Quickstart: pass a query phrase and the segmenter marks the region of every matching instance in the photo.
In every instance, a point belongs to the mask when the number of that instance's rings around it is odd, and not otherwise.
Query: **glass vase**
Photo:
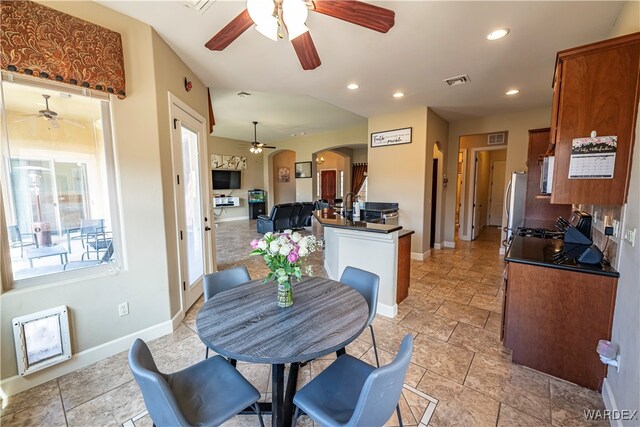
[[[277,305],[284,308],[289,307],[293,305],[293,298],[292,289],[290,281],[283,283],[278,283],[277,298]]]

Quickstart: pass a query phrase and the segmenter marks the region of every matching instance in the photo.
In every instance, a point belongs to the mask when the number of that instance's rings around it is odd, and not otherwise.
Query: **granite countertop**
[[[367,222],[361,221],[353,221],[331,211],[325,215],[321,210],[317,210],[313,212],[315,217],[322,226],[329,227],[342,228],[368,232],[385,233],[389,233],[402,230],[402,226]]]
[[[564,241],[560,239],[545,239],[533,237],[527,237],[515,236],[505,257],[505,261],[510,262],[521,263],[584,273],[615,277],[619,277],[619,273],[612,267],[608,265],[597,265],[579,264],[574,259],[566,260],[560,263],[554,261],[553,255],[564,250]]]
[[[415,233],[415,231],[406,229],[403,229],[399,231],[398,238],[401,238]]]

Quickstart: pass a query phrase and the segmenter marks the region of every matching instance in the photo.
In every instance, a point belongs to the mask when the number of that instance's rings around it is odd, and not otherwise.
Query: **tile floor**
[[[503,293],[501,289],[503,262],[498,254],[499,230],[486,229],[475,242],[458,242],[456,249],[437,250],[424,262],[412,262],[410,295],[399,307],[399,315],[393,319],[377,317],[374,324],[382,363],[388,363],[394,356],[403,335],[409,333],[415,337],[414,352],[400,403],[404,425],[457,426],[569,426],[592,425],[583,418],[584,409],[604,409],[601,396],[597,393],[512,363],[510,352],[501,346],[499,339]],[[140,392],[130,372],[123,352],[12,397],[3,405],[0,422],[1,426],[151,426]],[[200,361],[204,355],[204,347],[195,333],[195,315],[202,303],[201,298],[188,313],[180,327],[171,334],[152,341],[150,346],[160,369],[167,372],[178,370]],[[240,264],[247,265],[252,277],[264,276],[266,269],[260,257],[248,257],[248,242],[256,236],[254,220],[220,224],[217,230],[218,264],[220,269]],[[239,363],[238,368],[263,394],[263,400],[270,401],[270,366]],[[371,363],[374,359],[370,336],[366,331],[346,349],[349,353]],[[331,363],[334,356],[330,355],[301,368],[298,385],[303,385]],[[256,416],[237,416],[227,424],[231,426],[257,425]],[[316,275],[324,275],[321,252],[310,259]],[[301,419],[298,425],[313,425],[309,419]],[[386,425],[398,425],[395,415]],[[322,230],[314,226],[311,232],[320,235]]]

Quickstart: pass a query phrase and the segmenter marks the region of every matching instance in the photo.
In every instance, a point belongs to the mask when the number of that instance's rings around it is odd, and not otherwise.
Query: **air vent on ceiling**
[[[237,93],[237,96],[242,97],[247,97],[252,95],[252,94],[245,91],[242,91]]]
[[[207,10],[215,1],[216,0],[182,0],[182,1],[186,6],[199,12],[203,15]]]
[[[443,80],[450,86],[453,86],[465,84],[465,83],[470,82],[470,78],[468,74],[464,74],[466,75],[462,75],[449,78]]]
[[[502,133],[497,133],[489,134],[488,137],[488,145],[500,145],[505,143],[506,137],[506,133],[504,132],[500,132]]]

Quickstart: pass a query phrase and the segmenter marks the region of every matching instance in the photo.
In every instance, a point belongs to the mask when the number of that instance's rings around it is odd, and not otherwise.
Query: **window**
[[[369,177],[365,177],[364,181],[360,190],[358,194],[359,198],[359,200],[363,202],[367,201],[368,178]]]
[[[338,191],[339,197],[344,197],[344,171],[341,170],[339,173],[340,174],[339,185],[339,193]]]
[[[93,97],[88,90],[86,95],[76,88],[44,83],[39,80],[9,76],[9,82],[3,76],[2,87],[3,107],[2,160],[0,164],[4,212],[7,223],[13,279],[18,280],[109,264],[114,260],[114,242],[117,238],[115,223],[115,184],[110,131],[110,106],[107,96]]]
[[[319,199],[321,196],[321,174],[319,170],[317,173],[317,193],[316,195]]]

